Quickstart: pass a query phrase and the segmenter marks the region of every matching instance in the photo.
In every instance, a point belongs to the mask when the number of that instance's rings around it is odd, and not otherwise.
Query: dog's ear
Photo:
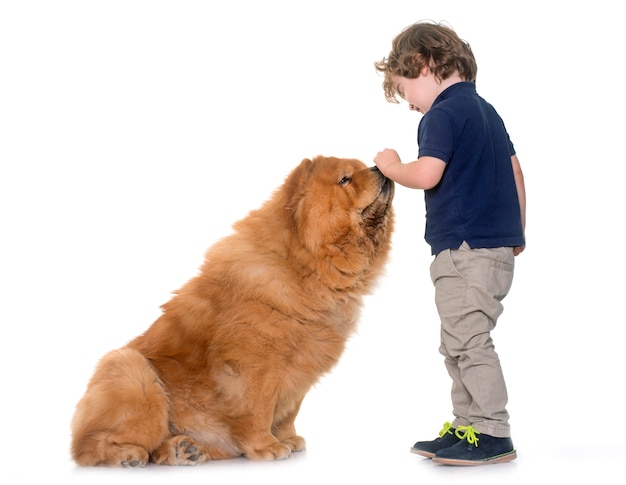
[[[275,194],[273,200],[288,214],[287,219],[290,223],[292,232],[297,232],[296,214],[301,201],[303,199],[307,182],[314,164],[312,160],[304,158],[301,163],[292,170]]]
[[[302,244],[310,250],[316,251],[321,243],[319,231],[320,226],[318,204],[312,204],[308,194],[309,179],[319,158],[319,157],[312,159],[304,158],[299,165],[288,176],[284,185],[285,209],[290,211],[293,231]]]
[[[298,201],[302,199],[307,180],[311,172],[314,162],[306,157],[297,167],[293,169],[291,173],[287,177],[283,186],[286,208],[294,210],[298,203]]]
[[[301,162],[292,172],[289,178],[293,177],[297,178],[297,179],[300,184],[303,184],[310,174],[312,170],[314,163],[311,159],[305,157]]]

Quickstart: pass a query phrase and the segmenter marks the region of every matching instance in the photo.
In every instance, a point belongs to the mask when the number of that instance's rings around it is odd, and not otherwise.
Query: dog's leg
[[[246,372],[242,366],[237,374],[237,378],[245,379],[237,388],[246,390],[244,396],[230,401],[230,414],[237,417],[230,421],[230,433],[237,445],[249,459],[256,461],[264,461],[285,459],[291,455],[293,448],[290,444],[282,443],[273,433],[273,424],[279,392],[279,381],[267,367],[257,369],[253,372]]]
[[[279,441],[287,446],[289,446],[292,452],[302,451],[302,450],[306,449],[306,443],[303,437],[297,435],[295,428],[295,420],[300,408],[303,398],[301,398],[296,404],[294,408],[289,410],[278,420],[274,422],[273,429],[273,433]]]
[[[72,424],[72,456],[79,465],[142,466],[147,465],[149,452],[158,447],[169,434],[168,425],[168,399],[158,376],[143,355],[132,349],[124,348],[109,353],[100,361],[83,397],[77,405]]]

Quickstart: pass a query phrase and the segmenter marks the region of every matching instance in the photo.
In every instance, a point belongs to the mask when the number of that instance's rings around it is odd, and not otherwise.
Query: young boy
[[[516,458],[506,408],[507,392],[501,366],[490,335],[503,308],[501,302],[511,288],[515,257],[525,248],[525,189],[522,171],[503,122],[493,107],[477,94],[475,84],[477,65],[469,45],[447,26],[430,22],[419,22],[403,30],[393,41],[390,55],[375,64],[377,71],[384,74],[383,87],[387,101],[397,103],[396,94],[409,103],[409,108],[422,114],[417,135],[419,149],[418,160],[403,164],[396,150],[385,149],[378,153],[374,161],[382,173],[399,184],[425,191],[426,221],[425,236],[434,256],[430,271],[435,288],[435,300],[441,323],[441,353],[452,382],[451,395],[455,420],[445,424],[437,440],[416,442],[411,451],[443,464],[466,465],[505,462]]]

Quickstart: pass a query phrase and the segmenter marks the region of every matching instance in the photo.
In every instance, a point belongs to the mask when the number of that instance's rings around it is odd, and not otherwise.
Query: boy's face
[[[441,85],[432,73],[428,67],[425,67],[417,78],[407,78],[400,76],[392,76],[393,82],[399,95],[408,102],[410,109],[424,114],[429,111],[436,98],[440,93]]]

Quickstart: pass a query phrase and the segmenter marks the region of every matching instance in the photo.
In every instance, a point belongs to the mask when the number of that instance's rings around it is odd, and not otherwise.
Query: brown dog
[[[146,466],[149,461],[160,464],[187,465],[244,455],[253,460],[279,460],[305,448],[305,440],[296,434],[294,422],[304,396],[314,383],[336,364],[357,321],[363,295],[370,291],[389,253],[392,222],[393,183],[374,168],[368,168],[358,160],[319,157],[304,160],[262,207],[234,225],[235,232],[208,249],[199,275],[187,282],[163,308],[163,313],[145,333],[103,357],[76,408],[72,423],[72,457],[80,465]]]

